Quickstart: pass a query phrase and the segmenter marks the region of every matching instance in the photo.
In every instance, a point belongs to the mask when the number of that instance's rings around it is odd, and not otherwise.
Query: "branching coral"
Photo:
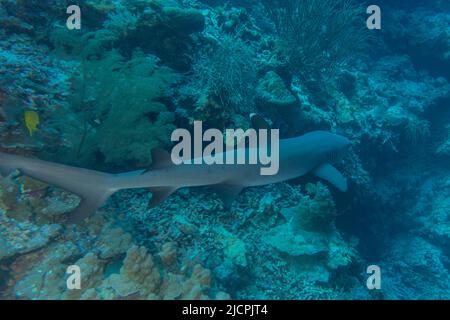
[[[201,97],[205,96],[213,98],[225,108],[233,108],[237,111],[251,110],[254,104],[255,89],[257,80],[256,66],[254,58],[254,52],[252,48],[240,39],[232,36],[224,35],[222,39],[213,44],[212,48],[208,48],[203,50],[194,57],[193,66],[193,86]]]
[[[293,72],[301,75],[306,78],[322,75],[330,75],[341,65],[347,62],[363,45],[367,37],[364,31],[363,22],[360,15],[365,12],[351,0],[266,0],[264,3],[270,18],[274,23],[281,50]]]

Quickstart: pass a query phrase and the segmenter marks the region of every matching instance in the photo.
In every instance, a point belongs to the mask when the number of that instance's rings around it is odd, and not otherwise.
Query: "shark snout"
[[[333,133],[332,144],[336,149],[344,151],[348,149],[351,146],[352,142],[352,141],[345,137],[340,135],[334,134]]]

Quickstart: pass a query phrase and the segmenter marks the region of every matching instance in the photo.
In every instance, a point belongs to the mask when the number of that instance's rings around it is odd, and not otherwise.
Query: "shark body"
[[[95,213],[113,193],[123,189],[148,188],[152,193],[151,207],[156,206],[179,188],[202,186],[211,186],[221,198],[226,206],[230,205],[236,197],[244,188],[265,185],[290,180],[311,173],[329,182],[343,192],[347,191],[347,180],[330,164],[337,160],[350,144],[349,140],[344,137],[324,131],[316,131],[295,138],[280,140],[279,147],[279,173],[272,176],[264,176],[260,174],[261,165],[232,165],[228,164],[218,165],[194,165],[188,164],[174,165],[169,154],[163,151],[152,151],[153,165],[149,170],[132,172],[123,174],[111,174],[80,168],[4,153],[0,153],[0,174],[7,175],[17,169],[23,174],[44,182],[64,189],[81,197],[81,203],[70,216],[69,223],[79,223],[85,218]]]

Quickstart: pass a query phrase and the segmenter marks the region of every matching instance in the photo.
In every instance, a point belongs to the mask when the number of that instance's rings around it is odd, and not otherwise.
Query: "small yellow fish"
[[[33,133],[37,130],[37,126],[38,126],[40,122],[38,113],[34,111],[26,111],[24,115],[26,127],[27,127],[29,132],[30,136],[33,136]]]

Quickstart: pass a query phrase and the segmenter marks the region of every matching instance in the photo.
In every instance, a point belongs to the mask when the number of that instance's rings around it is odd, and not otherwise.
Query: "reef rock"
[[[13,293],[16,298],[23,299],[61,299],[64,293],[67,292],[66,279],[66,275],[67,265],[64,261],[75,261],[76,257],[81,254],[78,248],[73,242],[66,242],[62,243],[55,243],[37,252],[21,256],[12,264],[11,268],[13,277],[18,280],[13,289]]]
[[[113,258],[117,256],[126,252],[132,245],[132,240],[130,235],[126,233],[120,228],[114,227],[110,224],[108,224],[103,227],[101,231],[98,239],[94,245],[99,254],[100,259],[108,259]]]
[[[297,101],[294,95],[289,91],[284,82],[282,78],[276,73],[270,70],[259,82],[257,89],[257,100],[261,104],[266,106],[281,107],[288,107],[294,105]]]
[[[351,244],[344,241],[334,225],[334,221],[336,214],[336,209],[329,190],[321,183],[307,185],[307,191],[309,195],[302,197],[298,206],[282,210],[282,214],[289,222],[278,226],[272,229],[268,234],[265,239],[266,244],[272,247],[281,253],[285,254],[290,257],[295,257],[304,259],[310,257],[309,261],[313,262],[310,266],[316,275],[322,272],[316,270],[321,270],[327,273],[326,269],[335,270],[341,266],[347,266],[354,260],[356,253],[353,249]]]
[[[383,267],[383,288],[382,292],[385,299],[448,299],[448,284],[450,280],[446,265],[448,265],[448,258],[444,252],[439,248],[431,244],[421,237],[411,237],[405,234],[394,239],[391,248],[384,258]]]
[[[247,266],[246,251],[246,246],[244,242],[240,239],[222,227],[217,227],[215,230],[217,238],[222,243],[224,252],[225,259],[231,261],[234,265],[243,267]]]
[[[47,225],[39,226],[35,225],[30,222],[19,222],[13,219],[8,218],[4,214],[0,212],[0,260],[20,254],[24,254],[38,249],[48,244],[51,240],[59,235],[62,228],[58,225]]]

